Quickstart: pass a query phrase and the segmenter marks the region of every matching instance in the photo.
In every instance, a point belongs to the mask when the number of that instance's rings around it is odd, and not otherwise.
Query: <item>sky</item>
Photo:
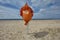
[[[20,10],[22,6],[24,6],[26,2],[27,2],[30,7],[31,7],[34,12],[33,20],[34,19],[60,19],[60,0],[0,0],[0,19],[22,19],[22,17],[18,14],[20,14]]]

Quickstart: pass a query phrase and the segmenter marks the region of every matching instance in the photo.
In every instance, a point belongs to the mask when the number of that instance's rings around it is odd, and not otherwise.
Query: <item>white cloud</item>
[[[54,6],[56,5],[52,6],[53,7],[43,9],[43,8],[38,11],[40,12],[36,13],[35,14],[33,18],[38,19],[53,19],[60,18],[60,7],[58,6]]]
[[[31,2],[35,2],[37,0],[31,0]]]
[[[0,0],[1,3],[5,4],[5,3],[18,6],[18,7],[23,6],[26,2],[26,0]]]
[[[46,7],[47,5],[51,3],[55,3],[56,1],[59,2],[56,0],[31,0],[31,3],[33,4],[30,5],[33,10],[35,11],[37,11],[35,10],[39,8],[38,12],[36,13],[34,13],[34,17],[32,18],[39,18],[37,19],[44,18],[55,18],[55,17],[59,18],[60,16],[60,6],[58,6],[56,5],[60,3],[57,3],[57,4],[50,7]],[[19,16],[19,10],[14,9],[1,6],[0,7],[0,16],[1,14],[0,19],[5,19],[3,18],[7,19],[6,18],[10,19],[11,17],[11,19],[18,18],[18,19],[22,17]],[[19,8],[23,6],[26,2],[26,0],[4,0],[6,1],[0,0],[0,2],[5,3],[6,3],[18,6]],[[36,8],[36,9],[34,8],[35,6]]]
[[[19,14],[19,10],[9,8],[1,6],[0,7],[0,19],[20,19],[21,18]]]
[[[46,10],[47,9],[40,9],[40,11],[38,12],[42,12]]]

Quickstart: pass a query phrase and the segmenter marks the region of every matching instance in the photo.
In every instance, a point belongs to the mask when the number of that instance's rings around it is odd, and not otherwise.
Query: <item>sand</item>
[[[0,40],[60,40],[60,20],[31,20],[27,26],[24,25],[24,21],[22,20],[0,20]]]

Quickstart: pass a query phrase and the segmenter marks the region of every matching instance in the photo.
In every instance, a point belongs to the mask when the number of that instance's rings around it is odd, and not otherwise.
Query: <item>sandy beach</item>
[[[60,20],[31,20],[27,26],[24,25],[24,21],[22,20],[0,20],[0,40],[60,40]]]

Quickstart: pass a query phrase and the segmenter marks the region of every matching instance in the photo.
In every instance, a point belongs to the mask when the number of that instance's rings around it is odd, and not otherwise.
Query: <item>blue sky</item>
[[[19,16],[20,11],[19,13],[21,7],[27,2],[29,6],[33,9],[34,13],[33,19],[60,19],[60,0],[0,0],[0,19],[22,19],[20,15]]]

